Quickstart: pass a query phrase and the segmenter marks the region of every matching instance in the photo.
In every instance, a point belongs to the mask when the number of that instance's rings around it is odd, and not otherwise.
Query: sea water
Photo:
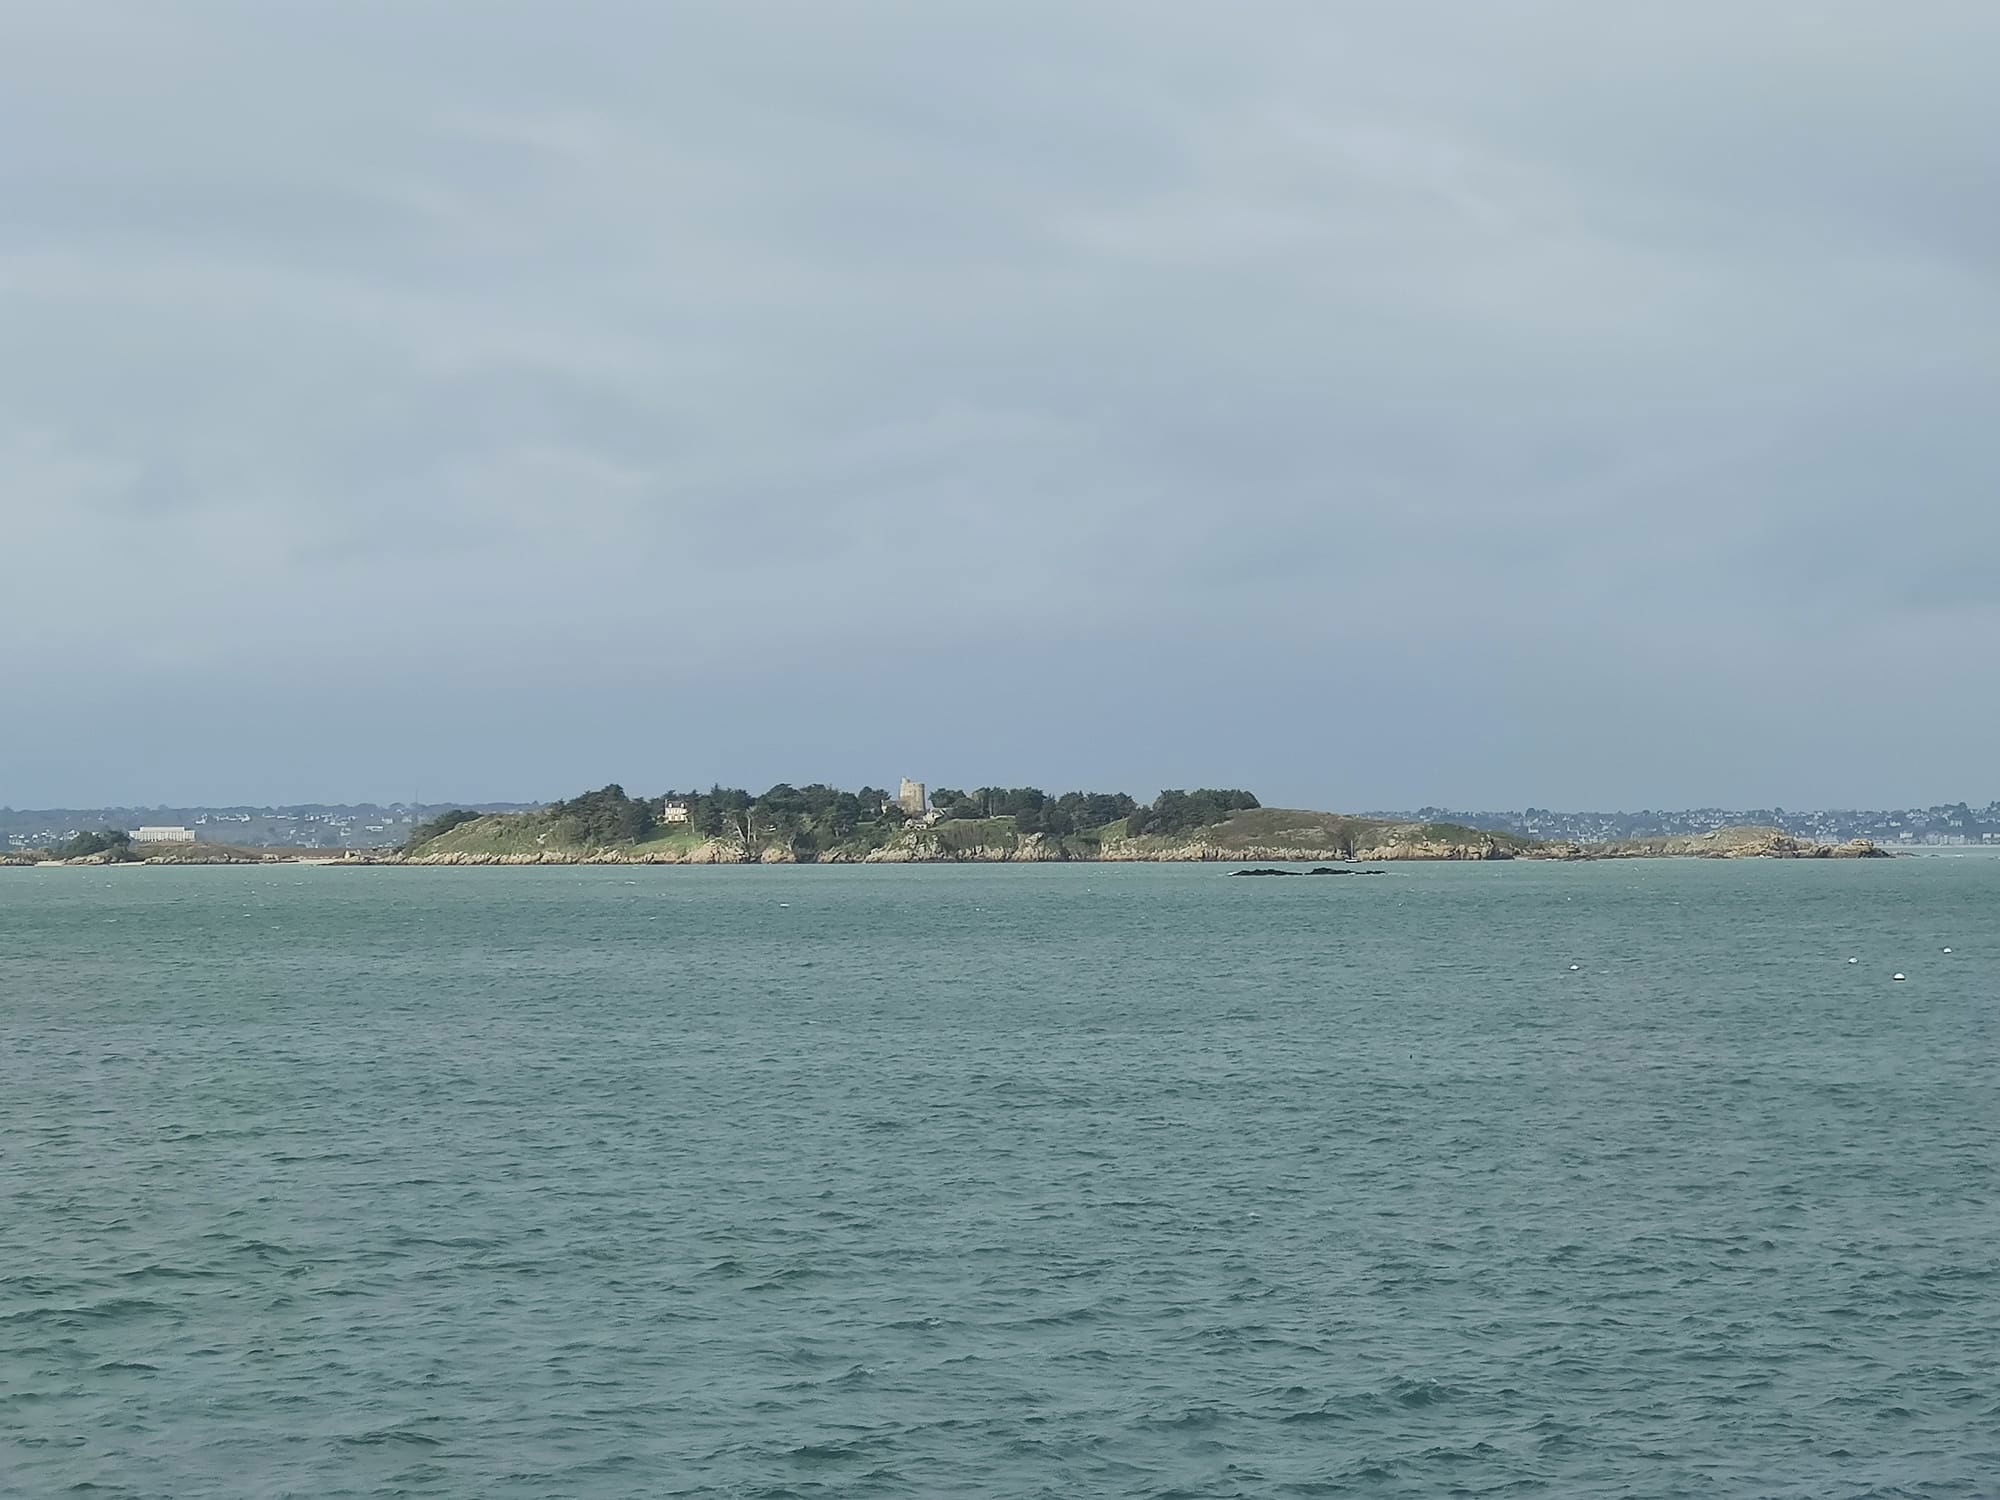
[[[33,1496],[630,1496],[1979,1495],[2000,1487],[2000,860],[1400,865],[1381,875],[1240,881],[1216,866],[420,869],[295,867],[0,870],[0,1493]]]

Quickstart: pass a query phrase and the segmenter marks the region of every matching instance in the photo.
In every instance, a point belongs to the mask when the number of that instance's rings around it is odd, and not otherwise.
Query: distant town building
[[[190,829],[180,826],[143,826],[134,831],[131,836],[133,843],[191,843],[195,841],[195,835]]]
[[[901,780],[896,802],[903,812],[913,817],[922,815],[926,810],[926,788],[923,783],[904,778]]]
[[[690,822],[691,814],[688,802],[681,799],[668,799],[663,802],[662,813],[662,823],[669,825],[683,825]]]

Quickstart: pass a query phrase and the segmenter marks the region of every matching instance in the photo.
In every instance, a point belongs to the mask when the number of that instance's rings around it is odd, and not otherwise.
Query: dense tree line
[[[577,841],[591,845],[608,845],[642,841],[658,827],[657,805],[653,800],[629,797],[619,784],[610,785],[552,805],[549,812],[568,825]]]
[[[947,819],[1012,817],[1022,834],[1039,833],[1062,836],[1107,826],[1131,817],[1140,806],[1129,794],[1075,791],[1052,797],[1037,788],[980,787],[969,793],[940,787],[931,797],[932,805]]]
[[[1238,789],[1200,789],[1191,791],[1163,790],[1150,807],[1135,813],[1128,821],[1129,832],[1134,836],[1150,833],[1170,835],[1182,833],[1223,821],[1238,811],[1257,809],[1261,803],[1252,793]]]
[[[663,803],[684,802],[688,811],[687,827],[700,836],[739,844],[747,854],[785,845],[804,855],[858,842],[880,845],[911,817],[883,788],[865,786],[851,792],[820,783],[802,786],[780,783],[759,794],[714,784],[705,791],[668,792],[659,798],[636,798],[615,783],[547,807],[575,842],[596,847],[642,842],[663,828]],[[1063,837],[1100,832],[1175,835],[1228,818],[1233,812],[1260,806],[1256,798],[1244,790],[1166,790],[1148,805],[1126,793],[1073,791],[1053,796],[1036,787],[986,787],[964,791],[941,787],[930,796],[934,813],[944,821],[1009,820],[1018,834]],[[457,808],[430,819],[414,831],[406,847],[415,847],[482,815]]]
[[[1011,819],[1018,833],[1062,837],[1119,827],[1126,833],[1178,834],[1225,819],[1235,812],[1260,806],[1256,796],[1238,789],[1169,790],[1147,805],[1126,793],[1073,791],[1053,796],[1036,787],[988,787],[965,791],[940,787],[931,794],[931,806],[944,820]],[[782,783],[759,795],[713,785],[707,792],[667,793],[667,799],[687,802],[692,829],[706,837],[730,839],[753,847],[785,842],[802,852],[828,849],[867,834],[885,837],[909,817],[882,788],[863,787],[853,793],[818,783],[800,787]]]
[[[130,833],[120,829],[105,829],[100,831],[81,832],[60,844],[48,846],[44,852],[53,858],[64,859],[81,858],[96,855],[105,855],[115,863],[137,858],[132,851]]]
[[[667,798],[688,804],[690,826],[705,837],[726,839],[754,848],[786,843],[802,852],[833,847],[854,837],[865,825],[903,822],[903,811],[889,803],[887,792],[867,786],[852,792],[817,783],[801,787],[781,782],[756,796],[741,788],[712,787],[705,792],[667,793]]]

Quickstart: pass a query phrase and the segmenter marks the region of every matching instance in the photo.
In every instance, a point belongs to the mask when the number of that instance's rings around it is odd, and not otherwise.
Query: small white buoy
[[[1858,964],[1858,957],[1851,957],[1846,961],[1851,965]]]
[[[1953,949],[1949,947],[1945,947],[1942,951],[1943,953],[1948,955],[1952,953]]]
[[[1576,964],[1572,964],[1569,969],[1573,972],[1580,971],[1580,965]]]
[[[780,908],[788,908],[790,903],[781,902],[778,904]]]
[[[1905,980],[1905,975],[1899,972],[1893,975],[1892,978],[1894,981],[1901,982]]]

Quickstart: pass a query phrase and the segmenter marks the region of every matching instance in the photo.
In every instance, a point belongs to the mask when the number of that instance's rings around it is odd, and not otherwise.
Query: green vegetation
[[[1051,796],[1037,788],[938,789],[929,815],[913,819],[879,787],[847,792],[824,784],[780,784],[760,794],[718,786],[651,799],[633,798],[616,784],[531,812],[480,817],[450,813],[445,829],[409,849],[416,856],[498,859],[587,858],[810,861],[867,859],[1072,858],[1501,858],[1538,849],[1533,840],[1445,824],[1415,824],[1264,807],[1241,789],[1168,790],[1143,806],[1127,794],[1074,792]],[[687,820],[663,821],[669,804],[684,805]]]
[[[963,854],[980,849],[1015,850],[1019,845],[1023,834],[1016,816],[1000,816],[992,818],[956,818],[940,822],[931,836],[939,848],[954,855]]]
[[[414,831],[403,850],[426,856],[506,857],[553,853],[582,855],[597,850],[682,857],[708,842],[738,858],[859,858],[922,833],[938,850],[1013,849],[1024,839],[1040,835],[1068,853],[1094,853],[1103,838],[1125,834],[1135,818],[1150,830],[1177,833],[1228,817],[1230,809],[1257,806],[1256,798],[1239,791],[1168,792],[1148,806],[1126,793],[1074,791],[1053,796],[1036,787],[981,787],[969,793],[942,788],[932,797],[933,814],[915,820],[882,788],[864,786],[853,792],[818,783],[800,786],[781,782],[760,794],[715,785],[704,791],[670,791],[657,798],[634,798],[616,783],[531,813],[483,816],[461,809],[443,814]],[[686,806],[686,822],[664,822],[664,806],[673,802]]]
[[[110,862],[124,862],[140,858],[132,851],[130,833],[116,829],[106,829],[98,832],[81,832],[59,845],[50,846],[44,851],[49,857],[57,859],[73,859],[102,855]]]
[[[757,797],[746,791],[715,786],[705,793],[690,793],[681,798],[689,804],[690,826],[708,838],[720,839],[754,853],[773,846],[788,847],[804,858],[855,840],[865,827],[900,826],[905,816],[880,789],[866,787],[851,793],[818,783],[800,787],[781,782]]]
[[[568,849],[575,847],[547,808],[527,813],[486,815],[459,824],[421,844],[407,844],[403,853],[418,855],[464,855],[478,857],[532,856],[551,848]]]
[[[552,805],[547,812],[564,824],[572,840],[587,847],[604,847],[637,842],[646,838],[658,824],[653,801],[630,798],[617,783]]]
[[[1296,851],[1303,857],[1345,859],[1404,851],[1414,854],[1424,851],[1474,851],[1502,858],[1537,850],[1536,840],[1444,823],[1417,824],[1300,810],[1259,808],[1239,811],[1217,823],[1172,836],[1149,834],[1127,841],[1140,852],[1159,851],[1196,841],[1220,856],[1275,858],[1278,850]]]
[[[1254,795],[1238,789],[1203,789],[1190,792],[1175,790],[1163,791],[1149,808],[1134,811],[1127,819],[1127,835],[1135,837],[1151,834],[1175,835],[1223,822],[1236,812],[1258,809],[1261,805]]]
[[[479,820],[481,814],[465,809],[452,809],[436,816],[416,826],[401,846],[407,850],[436,838],[464,824]]]
[[[782,845],[802,859],[836,851],[859,854],[882,847],[905,830],[912,819],[882,788],[864,787],[850,793],[821,783],[798,787],[782,782],[760,795],[716,786],[703,793],[668,793],[667,798],[688,803],[691,826],[705,836],[755,851]],[[981,787],[970,794],[942,787],[929,799],[940,823],[936,836],[946,848],[970,847],[982,840],[1008,846],[1021,837],[1038,834],[1059,838],[1083,834],[1127,817],[1140,806],[1129,794],[1072,792],[1053,797],[1038,788]],[[953,824],[980,824],[979,836]]]
[[[1025,835],[1038,833],[1063,837],[1110,825],[1140,812],[1139,804],[1127,793],[1071,792],[1052,798],[1038,788],[981,787],[970,793],[941,788],[931,795],[931,804],[948,820],[1012,818],[1015,832]]]

